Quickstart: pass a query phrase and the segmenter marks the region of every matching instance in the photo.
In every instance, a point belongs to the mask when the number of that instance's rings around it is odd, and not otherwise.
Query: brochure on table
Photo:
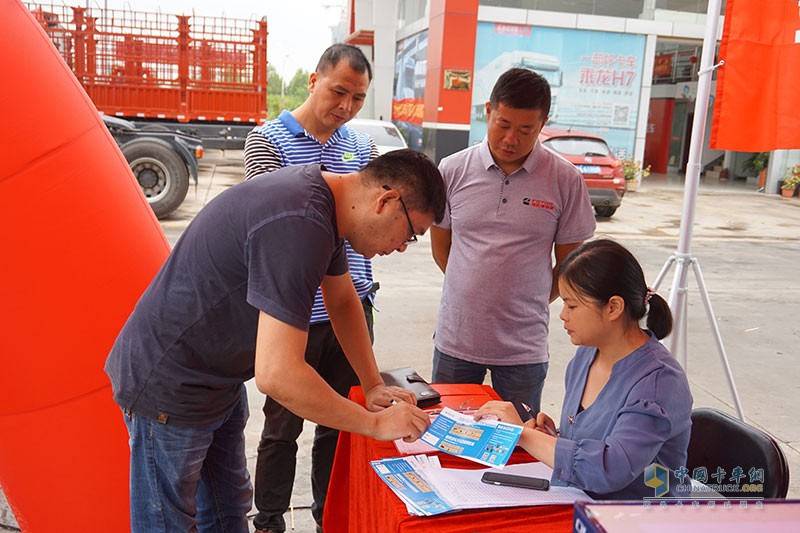
[[[522,431],[522,427],[495,420],[482,419],[475,421],[471,415],[462,414],[448,408],[444,408],[437,418],[433,421],[426,432],[421,436],[421,440],[439,450],[492,467],[502,469],[506,464],[513,451]]]
[[[429,516],[454,511],[453,507],[440,496],[429,484],[422,473],[429,464],[439,465],[438,458],[434,457],[429,458],[425,455],[402,458],[392,458],[370,462],[371,466],[380,477],[407,506],[410,515]]]
[[[469,470],[441,468],[436,456],[420,456],[394,458],[371,462],[371,466],[380,477],[407,506],[410,515],[429,516],[464,509],[472,509],[561,504],[572,504],[577,501],[593,501],[582,491],[575,488],[550,486],[549,490],[543,491],[481,483],[483,473],[494,469]],[[553,470],[541,462],[509,465],[504,471],[513,474],[551,479]]]

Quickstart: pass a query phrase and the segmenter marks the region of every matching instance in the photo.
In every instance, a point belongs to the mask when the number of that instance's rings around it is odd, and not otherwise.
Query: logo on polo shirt
[[[554,210],[555,206],[552,202],[530,198],[523,198],[522,202],[524,205],[528,205],[532,207],[536,207],[541,208],[548,210]]]
[[[343,152],[341,158],[343,162],[349,162],[355,159],[356,155],[350,152]]]

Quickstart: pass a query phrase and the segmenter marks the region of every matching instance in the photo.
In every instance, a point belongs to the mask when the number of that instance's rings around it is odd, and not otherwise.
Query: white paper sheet
[[[398,439],[393,442],[399,453],[406,455],[414,455],[421,454],[436,453],[441,451],[419,439],[413,442],[409,443],[406,442],[401,439]]]
[[[466,470],[447,468],[435,468],[427,467],[423,474],[442,496],[455,507],[462,509],[528,506],[558,504],[571,504],[577,501],[592,501],[592,499],[582,491],[574,488],[550,486],[549,490],[543,491],[487,484],[480,481],[485,471],[500,471],[495,469]],[[504,473],[544,478],[549,480],[552,475],[552,469],[540,462],[508,465],[501,471]]]

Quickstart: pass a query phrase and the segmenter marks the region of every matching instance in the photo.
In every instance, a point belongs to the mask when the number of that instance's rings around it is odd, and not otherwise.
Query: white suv
[[[399,130],[392,122],[368,119],[352,119],[346,124],[355,130],[370,135],[374,141],[381,155],[391,151],[407,148],[406,142]]]

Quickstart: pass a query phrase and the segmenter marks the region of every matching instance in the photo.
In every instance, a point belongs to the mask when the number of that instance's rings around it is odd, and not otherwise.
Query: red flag
[[[750,152],[800,148],[800,0],[728,0],[719,57],[726,62],[718,71],[717,83],[710,143],[711,148]]]

